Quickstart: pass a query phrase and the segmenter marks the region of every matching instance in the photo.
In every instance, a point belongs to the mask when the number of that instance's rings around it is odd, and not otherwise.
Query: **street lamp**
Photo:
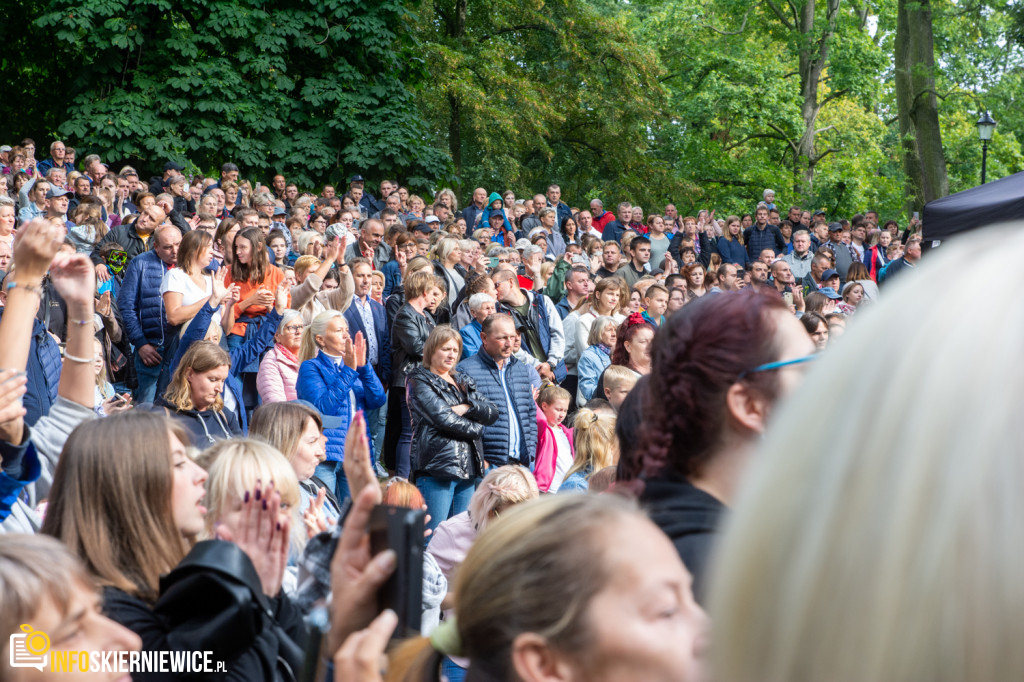
[[[981,177],[981,184],[985,184],[986,180],[987,148],[991,139],[997,122],[985,111],[978,120],[977,123],[979,138],[983,145],[983,155]]]

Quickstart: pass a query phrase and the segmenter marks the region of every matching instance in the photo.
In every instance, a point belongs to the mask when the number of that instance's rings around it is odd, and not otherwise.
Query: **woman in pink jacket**
[[[554,385],[550,385],[542,389],[538,397],[537,424],[538,442],[534,473],[540,492],[556,493],[559,488],[574,460],[573,430],[562,425],[568,410],[570,395],[566,390]]]
[[[263,404],[275,402],[296,400],[296,384],[299,364],[298,355],[301,338],[304,327],[301,313],[290,308],[283,315],[276,334],[274,347],[266,353],[260,365],[257,377],[257,389]]]

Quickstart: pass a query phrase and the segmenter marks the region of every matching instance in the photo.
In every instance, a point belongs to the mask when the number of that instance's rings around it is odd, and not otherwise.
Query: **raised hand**
[[[387,646],[398,622],[397,616],[391,609],[386,609],[374,619],[367,628],[353,633],[346,639],[341,647],[334,655],[335,672],[334,677],[335,682],[381,682],[381,662],[384,657]]]
[[[86,254],[57,254],[52,260],[50,268],[51,280],[61,297],[69,304],[76,304],[87,307],[91,310],[94,303],[96,284],[93,265]]]
[[[275,311],[282,315],[288,308],[290,289],[286,282],[282,282],[278,287],[275,293]]]
[[[361,367],[367,364],[367,343],[362,333],[363,332],[357,332],[352,343],[352,345],[355,356],[356,367]]]
[[[260,577],[264,593],[270,597],[276,597],[280,592],[287,563],[291,521],[289,516],[281,522],[279,514],[281,498],[272,481],[265,488],[258,482],[252,491],[246,491],[242,504],[242,513],[233,528],[221,523],[216,528],[216,536],[220,539],[234,542],[248,555]]]
[[[225,285],[225,281],[227,270],[225,267],[220,267],[212,276],[212,292],[210,300],[210,305],[215,308],[219,306],[225,299],[228,295],[230,289]]]
[[[303,513],[303,522],[306,528],[308,538],[312,538],[316,535],[327,530],[329,526],[326,516],[323,511],[323,507],[326,496],[326,489],[319,487],[316,499],[311,502],[309,506]]]
[[[13,245],[13,261],[16,266],[16,281],[37,284],[42,280],[64,241],[66,228],[42,219],[34,219],[20,228],[15,237]]]
[[[97,299],[95,309],[100,315],[106,317],[111,314],[111,293],[109,290],[101,294]]]
[[[343,470],[353,495],[357,495],[362,490],[367,487],[379,487],[371,457],[364,412],[360,410],[355,415],[350,425],[346,438],[344,447]]]
[[[350,635],[368,626],[376,616],[376,593],[394,570],[397,559],[394,550],[387,550],[371,558],[368,524],[372,508],[381,501],[381,491],[377,484],[365,488],[355,496],[353,504],[345,520],[344,527],[331,566],[332,597],[331,602],[331,630],[328,637],[328,649],[335,652]]]
[[[332,262],[336,261],[341,251],[342,241],[338,238],[333,238],[328,243],[323,252],[323,260],[327,262]]]

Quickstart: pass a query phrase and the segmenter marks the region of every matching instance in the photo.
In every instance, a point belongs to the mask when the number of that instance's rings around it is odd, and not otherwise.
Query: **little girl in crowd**
[[[538,487],[541,492],[556,493],[574,461],[573,430],[562,425],[569,408],[570,394],[564,389],[553,384],[542,389],[538,398],[537,424],[538,444],[535,472]]]

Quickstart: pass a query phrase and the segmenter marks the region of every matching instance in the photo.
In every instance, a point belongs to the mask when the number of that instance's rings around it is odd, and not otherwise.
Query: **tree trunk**
[[[456,174],[461,179],[462,173],[461,142],[461,130],[460,99],[456,93],[449,93],[448,98],[450,112],[449,121],[449,134],[448,136],[449,148]]]
[[[934,64],[934,43],[930,0],[899,0],[895,46],[895,81],[901,141],[902,162],[907,178],[905,193],[908,212],[921,211],[925,203],[946,196],[949,192],[947,170],[944,157],[935,91]]]
[[[456,175],[461,180],[462,175],[461,136],[461,97],[457,92],[449,91],[448,95],[449,109],[449,149]],[[455,0],[454,10],[449,17],[447,24],[448,38],[455,40],[461,40],[464,35],[467,18],[467,0]]]

